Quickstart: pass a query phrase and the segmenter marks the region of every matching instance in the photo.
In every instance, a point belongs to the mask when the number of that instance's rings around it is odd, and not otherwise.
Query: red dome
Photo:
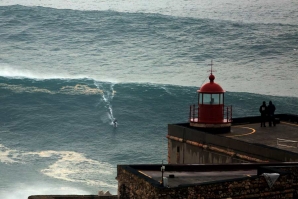
[[[221,93],[225,92],[219,84],[215,83],[214,82],[215,76],[212,74],[210,74],[209,78],[210,82],[209,83],[205,83],[200,89],[199,91],[198,89],[198,92],[203,93]]]
[[[225,92],[219,84],[213,82],[211,83],[207,83],[202,86],[198,92],[203,93],[221,93]]]

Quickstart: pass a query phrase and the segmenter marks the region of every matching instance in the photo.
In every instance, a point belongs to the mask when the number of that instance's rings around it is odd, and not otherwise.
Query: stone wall
[[[282,170],[286,172],[289,172],[293,174],[292,179],[293,177],[293,183],[292,183],[295,188],[296,186],[294,194],[294,198],[298,198],[298,168],[296,167],[282,167],[278,169]]]
[[[135,170],[135,171],[127,166],[122,167],[118,165],[118,176],[117,174],[119,197],[121,199],[136,199],[140,198],[161,199],[186,199],[207,199],[228,198],[239,199],[243,198],[258,199],[274,199],[276,198],[291,199],[296,196],[297,184],[298,182],[296,176],[292,173],[279,172],[282,173],[271,189],[262,175],[231,180],[221,181],[210,183],[197,184],[185,185],[173,188],[162,187],[160,183],[153,180],[149,177],[143,175]],[[276,172],[275,170],[270,172]]]
[[[293,198],[294,190],[294,186],[291,181],[291,177],[290,179],[288,174],[280,177],[271,189],[269,187],[264,177],[260,176],[252,178],[248,178],[241,180],[237,180],[218,183],[214,183],[192,187],[189,188],[189,193],[188,198],[203,198],[205,199],[210,198],[231,198],[235,199],[246,198],[265,199],[284,198]]]
[[[140,174],[133,169],[131,169],[127,166],[122,167],[118,165],[117,168],[118,191],[118,197],[123,199],[146,198],[156,198],[157,194],[157,191],[156,186],[158,186],[158,183],[152,180],[149,177],[140,175]],[[144,180],[143,178],[149,178],[149,179]]]
[[[111,196],[105,196],[89,195],[37,195],[33,196],[29,196],[28,199],[116,199],[119,197],[115,195]]]

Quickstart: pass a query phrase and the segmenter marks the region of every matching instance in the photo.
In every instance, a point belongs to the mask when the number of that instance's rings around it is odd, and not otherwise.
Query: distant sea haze
[[[167,160],[167,124],[187,122],[188,118],[189,105],[197,103],[197,91],[201,85],[209,81],[210,65],[212,59],[215,79],[225,90],[225,105],[233,105],[233,117],[239,117],[259,115],[258,109],[262,102],[272,100],[276,107],[276,112],[297,114],[298,106],[298,51],[298,25],[297,18],[298,2],[288,0],[267,2],[196,0],[152,1],[67,1],[49,0],[33,1],[1,0],[0,5],[0,126],[0,199],[26,199],[29,195],[44,194],[96,194],[101,190],[117,194],[116,164],[160,163]],[[119,126],[115,129],[112,122],[116,118]]]

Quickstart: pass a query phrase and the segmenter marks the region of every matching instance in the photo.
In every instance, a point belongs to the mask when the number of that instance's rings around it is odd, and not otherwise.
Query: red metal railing
[[[189,117],[189,121],[192,122],[197,122],[197,124],[200,120],[200,112],[199,107],[196,107],[195,103],[194,105],[190,105]],[[232,106],[223,106],[222,109],[222,117],[223,119],[221,123],[231,123],[232,121]],[[212,114],[209,115],[208,120],[212,121],[217,120],[215,119],[219,117],[218,116],[216,117],[212,116]],[[210,107],[210,112],[212,112],[212,107]],[[206,118],[206,117],[207,116],[203,117]]]

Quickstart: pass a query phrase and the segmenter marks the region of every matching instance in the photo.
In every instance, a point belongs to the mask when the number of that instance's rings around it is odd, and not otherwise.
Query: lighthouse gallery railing
[[[190,122],[194,122],[199,123],[200,119],[200,114],[199,107],[195,105],[190,105],[189,120]],[[221,123],[231,123],[232,121],[232,106],[223,106],[222,109],[222,117],[223,119]],[[212,114],[211,114],[208,119],[210,119],[211,121],[216,117],[212,117]],[[210,107],[210,111],[212,112],[212,107]]]

